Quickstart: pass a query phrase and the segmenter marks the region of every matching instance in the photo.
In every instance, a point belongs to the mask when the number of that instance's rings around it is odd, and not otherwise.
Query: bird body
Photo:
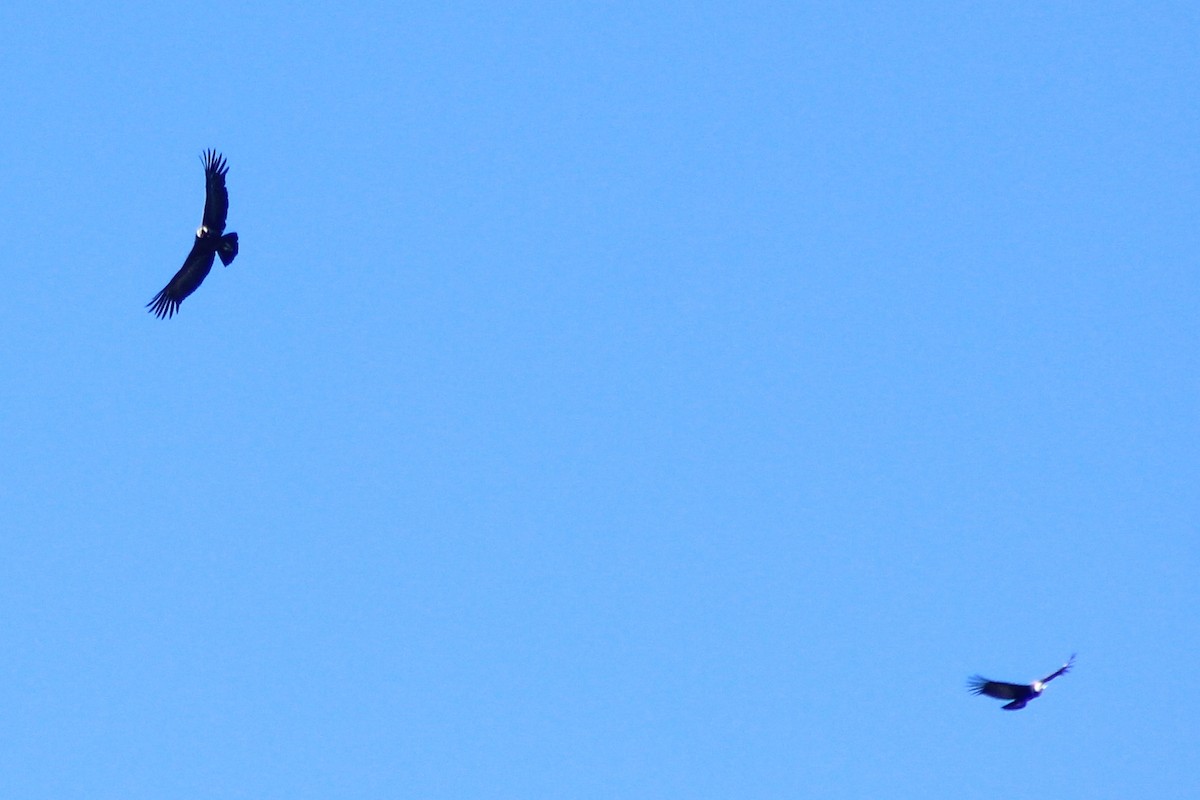
[[[146,306],[159,318],[168,318],[177,313],[181,302],[198,288],[209,273],[216,257],[226,266],[232,263],[238,252],[238,237],[236,232],[224,234],[229,202],[225,179],[228,169],[224,157],[210,149],[201,157],[205,167],[206,201],[201,225],[197,231],[192,248],[183,265],[167,285]]]
[[[1016,684],[989,680],[978,675],[969,678],[968,687],[975,695],[984,695],[998,699],[1010,700],[1002,708],[1006,710],[1018,710],[1024,708],[1029,701],[1041,695],[1049,682],[1069,671],[1076,657],[1073,653],[1069,660],[1058,670],[1041,680],[1028,684]]]

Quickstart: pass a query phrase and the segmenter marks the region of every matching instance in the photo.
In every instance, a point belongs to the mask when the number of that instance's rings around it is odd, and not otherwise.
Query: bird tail
[[[235,232],[224,235],[218,242],[217,249],[217,253],[221,260],[223,265],[227,266],[231,264],[238,253],[238,234]]]

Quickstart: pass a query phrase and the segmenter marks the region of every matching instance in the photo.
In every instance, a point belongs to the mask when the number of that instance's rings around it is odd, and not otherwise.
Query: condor
[[[201,227],[197,230],[193,246],[183,265],[171,280],[146,306],[159,318],[169,318],[177,313],[183,300],[196,290],[208,274],[217,255],[225,266],[232,263],[238,252],[238,235],[234,232],[224,234],[229,201],[225,178],[228,170],[224,157],[210,149],[202,155],[205,170],[206,198]]]
[[[984,695],[994,698],[1012,701],[1001,707],[1006,710],[1018,710],[1025,707],[1027,702],[1040,696],[1049,682],[1069,671],[1073,665],[1075,658],[1073,653],[1069,660],[1058,670],[1039,681],[1026,685],[992,681],[977,675],[969,679],[968,687],[975,695]]]

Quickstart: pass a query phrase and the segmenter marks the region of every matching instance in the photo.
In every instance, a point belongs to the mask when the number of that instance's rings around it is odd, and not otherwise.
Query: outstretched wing
[[[201,284],[211,269],[215,254],[212,250],[203,246],[198,238],[184,264],[167,285],[146,306],[159,318],[169,318],[178,312],[180,303]]]
[[[202,160],[205,168],[206,196],[202,225],[207,228],[210,234],[218,236],[223,233],[226,223],[229,201],[225,178],[228,168],[224,157],[214,150],[210,149],[205,151]]]
[[[1050,675],[1042,679],[1043,684],[1047,683],[1056,678],[1068,672],[1071,668],[1075,659],[1075,654],[1072,654],[1067,662],[1059,669]]]
[[[1029,686],[992,681],[977,675],[968,679],[968,687],[975,695],[984,695],[998,699],[1017,700],[1028,698],[1031,692]]]

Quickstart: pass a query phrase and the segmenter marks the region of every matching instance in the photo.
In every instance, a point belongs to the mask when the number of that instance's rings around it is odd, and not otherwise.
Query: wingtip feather
[[[201,160],[205,168],[206,174],[223,176],[227,174],[228,170],[227,163],[225,157],[213,148],[209,148],[204,151],[201,157]]]
[[[179,303],[168,296],[165,287],[147,304],[148,312],[154,314],[158,319],[171,318],[178,311]]]

